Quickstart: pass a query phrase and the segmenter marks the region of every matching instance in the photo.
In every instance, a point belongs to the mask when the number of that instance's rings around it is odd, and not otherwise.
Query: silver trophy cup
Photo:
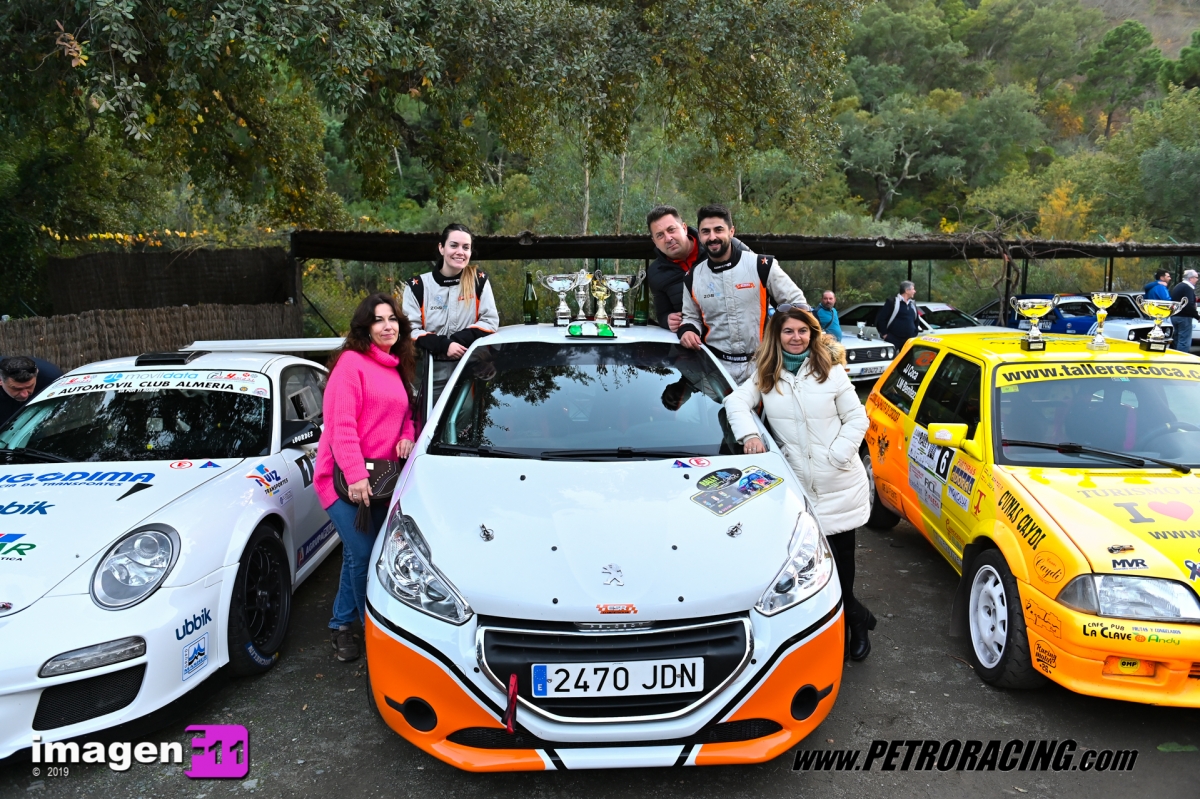
[[[578,306],[578,310],[574,320],[577,321],[587,321],[588,299],[591,287],[592,275],[582,267],[576,275],[575,291]]]
[[[567,293],[576,288],[579,278],[578,273],[568,273],[544,274],[539,270],[535,275],[541,285],[558,294],[560,302],[556,310],[555,321],[555,326],[568,326],[571,320],[571,312],[566,299]]]
[[[641,270],[635,275],[620,274],[604,275],[603,280],[609,291],[614,294],[616,298],[611,317],[611,326],[629,327],[629,323],[627,310],[623,302],[623,296],[639,287],[646,275],[645,270]]]

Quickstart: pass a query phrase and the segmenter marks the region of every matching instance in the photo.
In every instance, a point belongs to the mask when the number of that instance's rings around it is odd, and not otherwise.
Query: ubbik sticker
[[[741,505],[783,483],[783,479],[773,475],[756,466],[751,466],[743,470],[725,468],[706,474],[697,481],[697,487],[704,489],[690,498],[719,516],[724,516]]]

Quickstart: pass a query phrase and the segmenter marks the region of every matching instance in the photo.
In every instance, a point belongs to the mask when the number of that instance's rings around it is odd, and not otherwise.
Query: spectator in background
[[[25,406],[30,399],[40,393],[63,374],[58,367],[42,359],[23,356],[11,356],[0,361],[0,384],[4,388],[0,395],[0,422],[6,421]]]
[[[842,341],[842,331],[840,326],[838,314],[835,308],[836,302],[835,293],[831,290],[824,290],[820,305],[814,310],[814,314],[820,324],[823,331],[833,336],[838,341]]]
[[[1191,350],[1193,326],[1196,320],[1200,320],[1200,314],[1197,313],[1195,287],[1200,277],[1196,270],[1189,269],[1184,271],[1181,281],[1171,291],[1171,299],[1177,301],[1186,301],[1186,305],[1172,319],[1175,336],[1175,348],[1188,354]]]
[[[877,316],[875,325],[881,338],[891,343],[899,349],[911,338],[918,334],[917,318],[918,314],[913,298],[916,292],[914,283],[906,280],[900,283],[898,294],[884,303]]]
[[[1146,299],[1163,300],[1170,300],[1171,296],[1168,288],[1171,277],[1170,271],[1161,269],[1155,272],[1154,280],[1145,285],[1143,291]]]

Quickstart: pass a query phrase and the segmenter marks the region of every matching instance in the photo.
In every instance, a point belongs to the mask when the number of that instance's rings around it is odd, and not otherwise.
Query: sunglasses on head
[[[797,304],[785,304],[781,305],[776,308],[776,313],[786,313],[792,310],[799,310],[807,312],[811,312],[811,306],[801,303]]]

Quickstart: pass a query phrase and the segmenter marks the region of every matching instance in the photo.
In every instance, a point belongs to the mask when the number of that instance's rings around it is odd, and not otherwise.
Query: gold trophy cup
[[[591,286],[591,293],[596,301],[596,308],[594,319],[598,324],[608,322],[609,318],[606,311],[606,304],[610,291],[603,274],[601,270],[597,269],[592,279]]]
[[[1013,309],[1030,323],[1030,327],[1028,337],[1021,341],[1021,349],[1027,351],[1045,351],[1046,343],[1042,336],[1038,320],[1052,311],[1057,304],[1057,296],[1051,299],[1036,298],[1024,299],[1010,298],[1010,303]]]
[[[1109,292],[1098,292],[1090,295],[1091,302],[1097,307],[1097,327],[1095,335],[1092,341],[1088,343],[1087,348],[1093,351],[1106,351],[1110,349],[1103,334],[1104,323],[1107,316],[1107,309],[1113,305],[1117,298],[1117,294]]]
[[[1186,298],[1177,301],[1173,300],[1148,300],[1143,296],[1138,296],[1135,301],[1140,309],[1153,320],[1154,326],[1145,340],[1141,341],[1140,348],[1145,351],[1154,352],[1166,352],[1169,341],[1161,330],[1161,325],[1164,320],[1176,314],[1186,306],[1187,302]]]

